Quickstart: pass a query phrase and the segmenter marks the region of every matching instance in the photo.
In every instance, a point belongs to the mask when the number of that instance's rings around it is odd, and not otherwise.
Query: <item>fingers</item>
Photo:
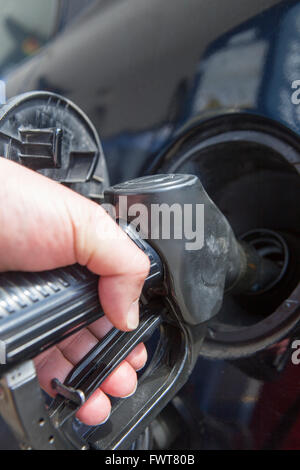
[[[28,169],[6,159],[0,157],[0,199],[6,202],[0,206],[0,225],[3,229],[0,233],[0,271],[10,270],[39,271],[79,263],[86,266],[101,277],[99,285],[100,298],[104,311],[110,320],[117,328],[125,330],[134,329],[138,323],[138,305],[136,301],[140,295],[143,284],[149,270],[149,261],[146,255],[133,243],[100,206],[65,187]]]
[[[88,425],[97,425],[105,422],[109,417],[111,409],[111,405],[109,399],[101,389],[97,389],[94,393],[82,407],[81,407],[76,416],[82,422]]]
[[[82,329],[82,330],[63,341],[57,346],[64,356],[70,362],[75,365],[98,343],[97,339],[91,332],[86,329]]]
[[[107,394],[118,397],[125,397],[131,395],[135,391],[137,384],[137,376],[135,370],[138,370],[144,366],[147,359],[147,353],[144,345],[140,344],[127,356],[126,360],[121,363],[109,376],[102,384],[101,389]],[[98,339],[88,329],[84,329],[61,342],[58,346],[64,357],[66,359],[73,364],[75,364],[94,346],[98,343]],[[103,338],[103,329],[99,334],[99,339]],[[98,320],[98,328],[101,327],[101,321],[105,318]]]
[[[88,327],[91,329],[84,329],[76,333],[63,341],[57,346],[39,355],[35,360],[36,367],[39,380],[42,387],[48,394],[54,397],[55,393],[51,386],[52,378],[57,377],[62,383],[68,374],[76,363],[107,333],[111,327],[111,323],[104,317]],[[88,400],[84,406],[79,411],[77,416],[83,422],[90,425],[98,424],[106,420],[110,412],[110,402],[106,394],[113,396],[124,398],[131,395],[135,392],[137,385],[137,376],[135,371],[144,366],[147,358],[146,350],[144,345],[140,344],[127,356],[126,360],[119,365],[101,385],[101,391],[97,390]]]
[[[62,353],[64,357],[74,365],[79,362],[82,358],[84,356],[98,343],[98,339],[87,329],[83,329],[60,343],[57,347]],[[147,352],[145,346],[141,343],[126,357],[126,361],[130,364],[133,369],[138,370],[142,368],[145,364],[147,359]],[[120,396],[124,396],[120,392]],[[117,369],[114,370],[114,375]],[[111,393],[108,390],[107,393]]]
[[[78,419],[86,424],[91,425],[100,424],[108,418],[111,406],[110,401],[106,394],[113,396],[124,398],[131,395],[135,392],[137,385],[137,376],[135,370],[127,361],[123,361],[110,375],[101,385],[101,389],[97,389],[87,401],[80,409],[77,414]],[[58,378],[62,383],[73,367],[72,358],[72,352],[75,353],[74,344],[70,346],[70,350],[66,347],[64,353],[55,347],[50,352],[44,353],[35,359],[36,368],[40,383],[43,389],[51,396],[55,396],[55,391],[52,389],[51,382],[54,377]],[[66,351],[70,360],[66,359],[65,355]]]
[[[66,376],[73,369],[73,364],[67,360],[57,348],[52,348],[50,355],[47,350],[48,354],[43,358],[40,357],[35,359],[36,368],[40,383],[43,389],[51,396],[55,396],[55,393],[52,388],[51,381],[53,377],[57,377],[62,382],[64,381]],[[94,393],[80,409],[76,416],[84,423],[88,425],[96,425],[106,421],[110,414],[111,408],[110,400],[102,390],[97,389]]]
[[[106,393],[112,396],[125,398],[133,394],[137,387],[137,376],[135,371],[132,367],[127,361],[123,361],[109,376],[103,383],[100,388]]]
[[[87,330],[83,330],[73,336],[71,342],[62,344],[38,356],[35,360],[39,381],[43,389],[52,396],[56,395],[51,385],[51,381],[55,377],[63,382],[76,363],[97,343],[97,339]],[[144,345],[141,344],[133,351],[127,357],[110,375],[103,383],[101,387],[105,392],[113,396],[125,397],[133,393],[136,387],[137,379],[135,369],[139,369],[144,366],[147,356]]]
[[[137,371],[138,371],[144,367],[146,363],[147,359],[147,351],[145,346],[142,342],[127,356],[126,361]]]
[[[110,401],[105,393],[109,393],[110,395],[119,397],[120,396],[124,397],[132,395],[135,391],[137,386],[136,375],[132,368],[128,363],[124,362],[110,375],[102,385],[101,389],[97,389],[94,393],[80,409],[77,414],[78,419],[88,425],[96,425],[105,422],[109,417],[111,409]],[[115,376],[114,375],[118,376],[118,383]],[[120,395],[120,391],[122,391],[122,395]]]
[[[113,325],[108,319],[106,316],[104,316],[94,322],[87,327],[89,331],[91,331],[99,340],[103,338],[111,329]]]

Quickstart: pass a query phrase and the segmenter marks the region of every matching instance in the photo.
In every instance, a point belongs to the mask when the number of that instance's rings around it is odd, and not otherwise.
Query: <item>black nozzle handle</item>
[[[25,360],[33,357],[46,348],[58,342],[63,338],[102,316],[103,312],[99,303],[98,292],[98,277],[82,266],[75,265],[66,268],[36,273],[9,272],[0,274],[0,351],[2,372],[12,365],[21,360]]]
[[[99,277],[80,264],[39,273],[19,272],[1,273],[0,281],[0,373],[4,372],[10,367],[20,361],[32,358],[47,348],[59,342],[66,337],[101,317],[103,313],[98,296],[98,283]],[[163,275],[161,263],[157,253],[143,240],[136,244],[148,255],[150,262],[150,270],[142,291],[145,297],[155,287],[161,283]]]

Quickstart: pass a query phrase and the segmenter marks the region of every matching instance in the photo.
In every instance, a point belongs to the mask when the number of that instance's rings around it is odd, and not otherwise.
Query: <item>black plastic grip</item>
[[[0,366],[2,370],[14,363],[20,359],[24,360],[33,357],[46,348],[56,343],[78,328],[88,324],[103,315],[99,302],[97,285],[98,277],[82,266],[76,265],[65,268],[37,273],[28,273],[16,272],[4,273],[0,275],[0,348],[1,362],[6,364]]]

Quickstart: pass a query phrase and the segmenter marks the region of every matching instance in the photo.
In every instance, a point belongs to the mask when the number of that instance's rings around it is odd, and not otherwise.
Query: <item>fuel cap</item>
[[[95,128],[83,111],[68,99],[53,93],[42,91],[37,91],[19,95],[11,99],[0,108],[0,156],[17,162],[69,187],[85,196],[100,202],[105,188],[109,185],[107,169],[99,137]]]

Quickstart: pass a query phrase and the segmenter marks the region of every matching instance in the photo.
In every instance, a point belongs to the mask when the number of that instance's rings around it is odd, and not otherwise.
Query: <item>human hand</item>
[[[79,263],[99,275],[99,294],[102,307],[106,316],[98,320],[35,358],[35,363],[39,380],[43,389],[52,396],[56,395],[51,386],[51,381],[54,376],[62,382],[73,367],[109,330],[113,325],[122,330],[128,331],[137,328],[139,312],[138,301],[144,281],[149,271],[149,259],[122,231],[100,206],[65,187],[43,176],[6,159],[0,157],[0,271],[41,271]],[[106,420],[110,412],[110,401],[107,395],[125,397],[134,393],[137,383],[136,371],[144,366],[147,356],[145,345],[139,344],[79,410],[77,417],[86,424],[94,425]]]

